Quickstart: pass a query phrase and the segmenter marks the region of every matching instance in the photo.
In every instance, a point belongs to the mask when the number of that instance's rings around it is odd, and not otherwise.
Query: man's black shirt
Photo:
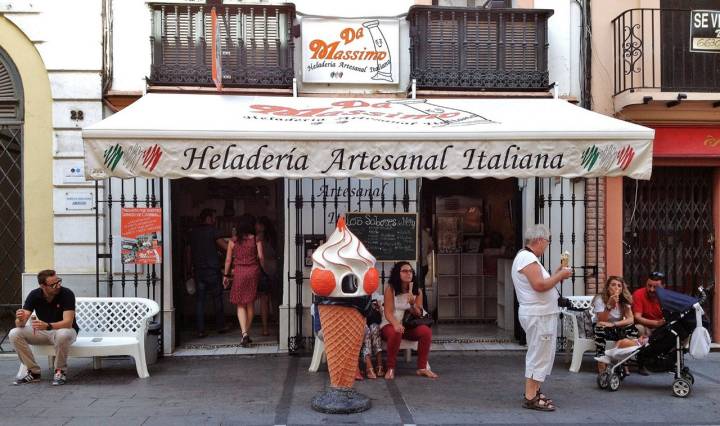
[[[203,224],[194,228],[190,234],[190,242],[192,262],[195,269],[210,269],[219,270],[221,265],[218,256],[218,249],[215,241],[223,237],[220,231],[213,226],[208,224]]]
[[[65,287],[61,287],[59,293],[49,302],[46,300],[42,289],[38,288],[29,293],[23,305],[23,309],[31,312],[35,311],[39,320],[49,323],[59,322],[63,320],[63,312],[67,310],[75,311],[76,305],[75,296],[73,292]],[[73,328],[79,333],[79,328],[75,319],[73,321]]]

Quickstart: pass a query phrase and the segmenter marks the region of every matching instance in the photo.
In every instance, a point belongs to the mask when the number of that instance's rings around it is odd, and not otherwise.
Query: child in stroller
[[[621,339],[615,348],[606,351],[605,356],[595,358],[599,362],[608,364],[608,368],[598,375],[597,383],[600,388],[615,391],[619,389],[621,381],[626,377],[625,366],[631,362],[644,367],[653,372],[671,372],[675,375],[672,388],[674,396],[685,397],[690,394],[694,380],[693,376],[684,364],[684,354],[688,351],[684,345],[696,326],[696,320],[695,311],[703,313],[701,305],[706,299],[711,286],[706,289],[699,287],[700,297],[696,298],[662,288],[656,290],[663,312],[667,324],[655,330],[649,338],[633,339]]]

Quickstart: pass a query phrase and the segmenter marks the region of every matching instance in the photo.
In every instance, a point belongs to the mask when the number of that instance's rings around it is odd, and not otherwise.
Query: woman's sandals
[[[556,407],[552,401],[546,398],[540,393],[538,392],[534,398],[529,400],[523,396],[523,402],[522,407],[527,409],[531,409],[541,411],[555,411]]]
[[[428,369],[419,369],[415,371],[418,376],[422,376],[434,379],[439,377],[438,376],[438,375]]]

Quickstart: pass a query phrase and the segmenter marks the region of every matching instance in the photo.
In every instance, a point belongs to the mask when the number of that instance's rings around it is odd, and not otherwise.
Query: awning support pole
[[[297,97],[297,78],[293,78],[293,84],[292,89],[293,97]]]
[[[412,99],[416,99],[416,79],[412,79],[411,88],[411,97]]]

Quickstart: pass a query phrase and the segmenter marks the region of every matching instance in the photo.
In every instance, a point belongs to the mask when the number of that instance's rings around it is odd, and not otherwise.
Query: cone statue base
[[[314,397],[311,403],[312,408],[317,411],[328,414],[349,414],[362,412],[371,408],[371,402],[369,398],[350,388],[344,388],[328,387],[326,391]]]

